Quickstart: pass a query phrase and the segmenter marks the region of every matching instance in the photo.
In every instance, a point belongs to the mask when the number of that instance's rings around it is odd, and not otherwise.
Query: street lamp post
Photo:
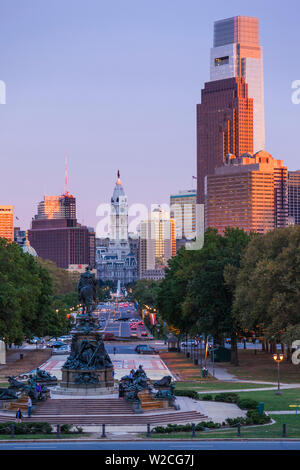
[[[277,361],[277,365],[278,381],[278,388],[276,392],[276,395],[281,395],[280,386],[280,363],[282,362],[284,358],[283,354],[282,354],[277,353],[273,355],[273,358],[276,363]]]

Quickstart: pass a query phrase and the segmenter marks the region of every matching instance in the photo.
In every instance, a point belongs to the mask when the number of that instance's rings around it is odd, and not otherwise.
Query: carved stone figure
[[[153,386],[156,388],[163,387],[169,387],[171,383],[172,377],[170,376],[164,376],[163,378],[155,382],[154,382]]]
[[[78,374],[75,378],[75,382],[78,384],[97,384],[99,383],[99,379],[98,376],[92,373],[86,373],[82,374]]]
[[[103,341],[99,335],[97,335],[95,341],[90,341],[86,338],[83,339],[81,343],[78,351],[76,352],[75,346],[76,342],[72,343],[72,350],[70,355],[62,368],[69,369],[97,369],[105,367],[109,368],[113,367],[112,363],[109,356],[105,350]]]
[[[9,388],[0,388],[0,400],[4,400],[17,399],[18,397],[15,391]]]
[[[154,395],[155,398],[162,399],[166,399],[173,400],[175,399],[175,395],[174,397],[172,390],[160,390]]]
[[[86,272],[81,274],[77,289],[78,289],[78,297],[79,301],[83,304],[85,313],[91,313],[93,309],[93,304],[96,300],[96,296],[97,282],[94,274],[90,271],[90,267],[88,265],[86,268]]]

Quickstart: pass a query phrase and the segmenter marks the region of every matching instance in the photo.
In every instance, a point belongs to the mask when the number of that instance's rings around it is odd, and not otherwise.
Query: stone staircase
[[[169,423],[195,423],[207,420],[207,416],[195,410],[179,411],[161,408],[153,410],[145,410],[143,414],[134,414],[130,405],[124,398],[114,398],[92,399],[87,398],[85,399],[50,399],[45,402],[41,402],[37,404],[30,418],[24,413],[23,422],[47,422],[54,425],[61,424],[66,424],[86,426],[108,424],[106,425],[124,426],[153,425],[166,425]],[[14,414],[7,412],[0,412],[0,422],[11,421],[15,420]],[[152,403],[146,401],[146,396],[144,403]]]
[[[105,415],[132,415],[133,413],[131,406],[125,399],[113,398],[104,398],[102,399],[50,399],[45,402],[38,403],[35,408],[34,415],[45,416],[71,415],[74,416]]]

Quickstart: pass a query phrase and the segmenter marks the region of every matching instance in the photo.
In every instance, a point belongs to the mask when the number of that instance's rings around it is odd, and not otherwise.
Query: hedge
[[[258,401],[255,400],[250,398],[239,398],[237,402],[237,405],[242,409],[252,410],[256,410],[256,409],[258,405]]]
[[[220,402],[233,403],[237,403],[237,402],[239,398],[237,393],[227,392],[229,393],[222,393],[216,394],[214,400]]]
[[[0,423],[0,434],[11,434],[12,430],[12,423],[14,426],[14,433],[17,434],[51,434],[52,430],[52,426],[48,423],[44,422],[34,422],[22,423],[8,422]]]
[[[176,390],[176,388],[174,392],[175,396],[185,396],[196,400],[200,400],[199,395],[195,390]]]
[[[195,431],[203,431],[206,429],[216,429],[227,426],[233,427],[237,427],[238,424],[243,425],[260,425],[268,423],[271,421],[270,417],[264,413],[263,416],[254,410],[248,410],[246,417],[228,418],[222,424],[211,421],[203,421],[198,423],[195,427]],[[158,426],[152,429],[152,433],[166,434],[184,432],[192,432],[192,423],[182,425],[176,424],[169,424],[165,427],[161,426]]]

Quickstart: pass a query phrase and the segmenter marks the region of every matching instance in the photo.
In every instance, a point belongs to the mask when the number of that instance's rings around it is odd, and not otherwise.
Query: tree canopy
[[[53,303],[53,282],[50,272],[36,258],[25,252],[15,243],[11,243],[4,239],[0,238],[0,337],[4,339],[7,344],[21,344],[26,337],[52,335],[60,334],[61,328],[66,329],[68,324],[65,314],[59,321]]]

